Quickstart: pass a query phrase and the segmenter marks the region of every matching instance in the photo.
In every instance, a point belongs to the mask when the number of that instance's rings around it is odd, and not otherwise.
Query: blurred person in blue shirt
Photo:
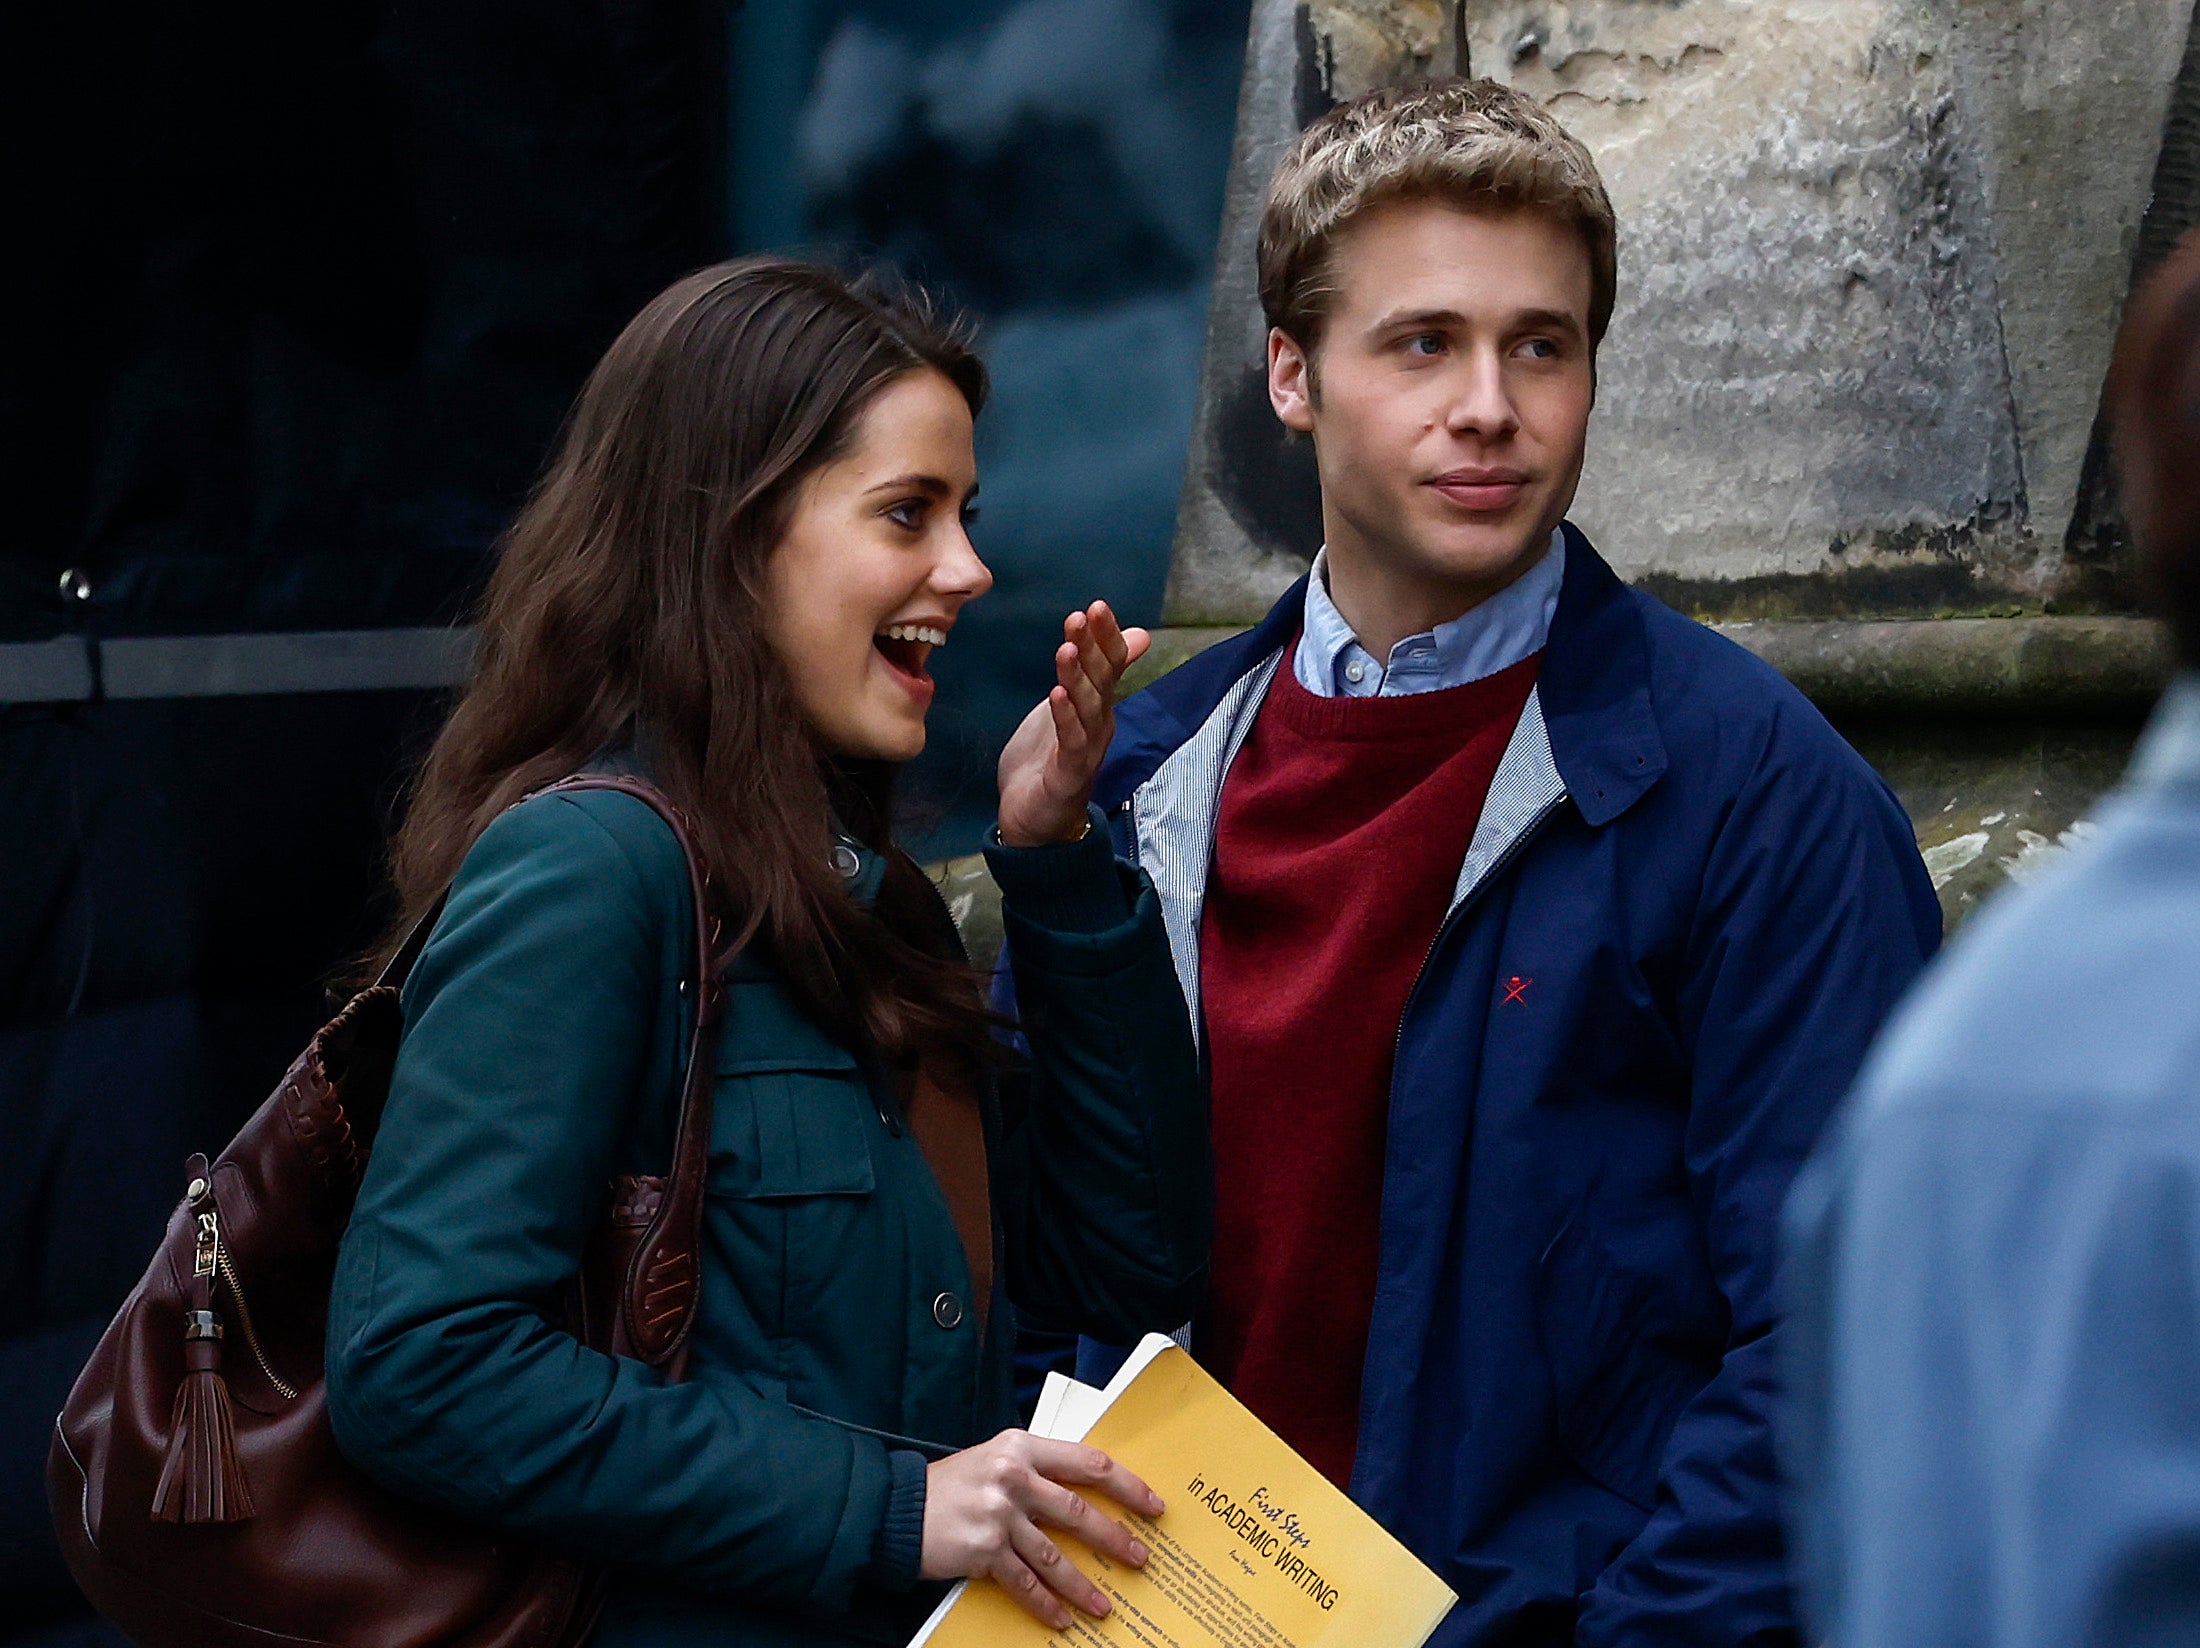
[[[1790,1400],[1782,1431],[1805,1612],[1815,1639],[1844,1648],[2047,1648],[2200,1643],[2200,238],[2189,238],[2133,304],[2110,376],[2109,401],[2128,514],[2172,623],[2182,667],[2094,838],[2049,877],[1999,899],[1948,953],[1894,1018],[1789,1204]]]

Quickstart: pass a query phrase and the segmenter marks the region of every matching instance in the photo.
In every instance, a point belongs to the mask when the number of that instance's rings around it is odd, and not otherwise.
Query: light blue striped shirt
[[[1324,697],[1406,696],[1463,685],[1511,667],[1544,648],[1565,570],[1563,531],[1554,531],[1548,552],[1514,582],[1458,618],[1402,640],[1391,649],[1386,666],[1366,651],[1331,599],[1326,586],[1326,550],[1316,558],[1305,598],[1302,638],[1292,661],[1295,678],[1311,693]]]

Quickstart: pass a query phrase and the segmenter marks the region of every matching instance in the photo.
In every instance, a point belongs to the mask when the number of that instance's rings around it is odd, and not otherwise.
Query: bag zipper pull
[[[276,1372],[258,1336],[237,1270],[222,1244],[217,1205],[213,1202],[210,1181],[204,1177],[193,1177],[187,1191],[187,1202],[197,1209],[198,1229],[195,1240],[194,1277],[211,1278],[206,1306],[213,1308],[212,1290],[217,1282],[226,1286],[247,1349],[270,1387],[286,1402],[297,1399],[298,1390]]]
[[[251,1519],[256,1510],[237,1445],[232,1398],[222,1370],[223,1325],[212,1298],[222,1267],[219,1224],[206,1175],[194,1174],[186,1196],[197,1215],[193,1277],[184,1325],[184,1376],[177,1388],[170,1417],[170,1436],[151,1509],[156,1521],[187,1524],[226,1523]]]

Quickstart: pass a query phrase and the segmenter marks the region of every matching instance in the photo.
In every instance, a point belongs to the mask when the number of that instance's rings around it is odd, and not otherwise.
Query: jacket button
[[[954,1330],[963,1321],[964,1311],[961,1301],[952,1293],[942,1292],[932,1302],[932,1314],[935,1322],[942,1330]]]

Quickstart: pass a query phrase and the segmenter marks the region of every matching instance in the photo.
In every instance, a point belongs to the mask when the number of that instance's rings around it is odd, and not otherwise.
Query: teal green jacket
[[[393,1490],[614,1568],[602,1646],[903,1642],[931,1599],[916,1582],[927,1456],[978,1443],[1015,1422],[1010,1367],[1017,1311],[1118,1342],[1189,1320],[1204,1286],[1212,1192],[1196,1061],[1155,895],[1095,828],[1077,845],[990,854],[1011,936],[1030,1065],[984,1093],[999,1278],[981,1335],[962,1244],[927,1159],[902,1124],[891,1084],[807,1017],[754,949],[731,968],[717,1061],[699,1315],[685,1383],[585,1347],[553,1324],[614,1174],[667,1168],[692,989],[681,989],[694,942],[683,858],[670,829],[640,800],[604,790],[534,798],[497,819],[470,851],[403,996],[406,1028],[383,1121],[338,1264],[328,1331],[328,1410],[345,1454]],[[851,890],[868,897],[882,865],[861,854]]]

